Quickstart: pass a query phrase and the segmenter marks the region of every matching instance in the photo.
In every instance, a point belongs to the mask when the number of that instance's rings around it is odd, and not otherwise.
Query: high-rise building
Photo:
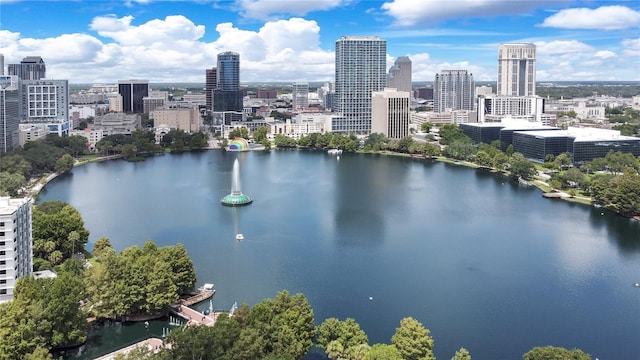
[[[9,152],[18,147],[19,143],[18,135],[20,119],[19,108],[19,98],[18,81],[16,76],[0,76],[0,153],[4,153]]]
[[[32,200],[28,198],[13,199],[9,197],[0,197],[0,232],[2,235],[0,238],[0,303],[11,301],[13,298],[13,291],[18,278],[24,277],[32,275],[33,261],[32,236]]]
[[[536,87],[536,46],[531,43],[507,43],[499,45],[498,64],[497,89],[497,95],[520,96],[531,96],[535,95]]]
[[[128,113],[144,113],[144,103],[143,99],[149,95],[149,84],[148,80],[118,80],[118,92],[122,97],[122,104],[123,112]]]
[[[205,83],[206,103],[205,107],[206,109],[206,113],[209,114],[213,111],[213,92],[217,85],[217,68],[205,69],[206,82]]]
[[[292,107],[295,111],[295,109],[302,109],[308,106],[309,85],[308,82],[293,82],[292,99]]]
[[[445,112],[451,110],[473,110],[475,103],[475,83],[472,75],[465,70],[444,70],[435,76],[433,97],[434,101],[434,112]]]
[[[20,64],[8,64],[8,75],[13,75],[17,76],[21,80],[38,80],[46,78],[46,67],[43,59],[39,56],[28,56],[23,59]]]
[[[382,91],[372,93],[372,113],[371,132],[384,134],[387,137],[393,139],[401,139],[409,135],[410,105],[410,92],[406,91],[399,91],[393,88],[386,88]]]
[[[240,86],[240,61],[239,54],[234,52],[224,52],[217,55],[217,85],[213,92],[213,112],[219,116],[214,116],[214,122],[219,122],[221,118],[227,125],[232,121],[240,121],[243,117],[243,92]]]
[[[67,134],[69,130],[69,101],[68,80],[43,80],[19,80],[20,111],[20,123],[28,123],[32,124],[37,123],[44,124],[48,127],[50,132],[60,135]]]
[[[344,36],[335,42],[335,96],[333,106],[333,112],[341,113],[332,119],[332,132],[367,134],[371,132],[371,101],[373,92],[383,90],[386,85],[386,41],[376,36]]]
[[[412,92],[412,63],[408,56],[401,56],[396,59],[393,66],[389,70],[387,87],[391,88],[395,88],[399,91]]]
[[[0,76],[4,76],[5,74],[4,56],[3,54],[0,54]]]

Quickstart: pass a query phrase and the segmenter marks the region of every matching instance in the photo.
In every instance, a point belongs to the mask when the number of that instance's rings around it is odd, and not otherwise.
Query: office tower
[[[2,54],[0,54],[0,76],[4,76],[5,74],[4,59],[4,55]]]
[[[0,153],[4,153],[9,152],[18,147],[18,135],[20,119],[19,108],[19,93],[17,83],[17,76],[0,76]]]
[[[372,112],[371,133],[380,133],[392,139],[401,139],[409,135],[410,105],[410,92],[406,91],[399,91],[393,88],[386,88],[382,91],[372,93]]]
[[[475,83],[472,75],[465,70],[444,70],[435,76],[433,97],[434,99],[434,112],[438,113],[453,110],[473,110],[475,103],[474,99],[475,95]]]
[[[44,80],[25,80],[19,81],[20,111],[20,123],[35,123],[44,124],[48,127],[50,132],[56,133],[60,136],[69,132],[69,103],[68,80]]]
[[[128,113],[144,113],[144,105],[143,98],[148,96],[149,92],[149,85],[148,80],[118,80],[118,92],[122,97],[122,104],[123,112]]]
[[[535,95],[536,87],[536,69],[535,65],[536,53],[536,45],[529,43],[524,43],[520,44],[500,44],[499,48],[498,61],[497,95],[518,96],[530,96]]]
[[[9,197],[0,197],[0,237],[0,303],[11,301],[13,298],[13,292],[17,279],[22,277],[31,276],[33,265],[32,232],[32,200],[28,198],[13,199]]]
[[[294,109],[302,109],[308,106],[308,102],[309,86],[308,82],[295,82],[293,85],[292,98],[293,102],[292,107]]]
[[[8,64],[8,75],[13,75],[17,76],[21,80],[38,80],[42,79],[46,77],[46,67],[43,59],[39,56],[28,56],[23,59],[20,64]]]
[[[371,101],[373,92],[383,90],[386,85],[386,41],[382,40],[376,36],[344,36],[335,42],[335,88],[334,111],[341,114],[332,119],[332,131],[337,132],[363,134],[368,134],[371,130]]]
[[[390,88],[395,88],[399,91],[412,92],[412,63],[410,59],[406,56],[402,56],[397,58],[393,66],[389,70],[388,78],[388,82],[387,86]]]
[[[243,109],[243,92],[240,86],[240,70],[239,72],[240,63],[239,54],[234,52],[224,52],[217,55],[217,85],[213,92],[213,112],[220,116],[215,117],[214,121],[219,122],[221,118],[227,126],[232,121],[241,121]]]
[[[213,92],[217,85],[217,68],[205,69],[206,82],[205,83],[206,103],[205,108],[208,115],[213,111]]]

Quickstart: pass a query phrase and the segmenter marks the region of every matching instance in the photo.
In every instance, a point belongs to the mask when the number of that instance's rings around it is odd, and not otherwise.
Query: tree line
[[[141,347],[126,355],[116,358],[122,360],[167,360],[171,359],[224,360],[244,360],[265,359],[292,360],[304,358],[314,346],[324,352],[330,360],[435,360],[434,350],[434,340],[426,327],[416,319],[408,317],[401,320],[389,344],[383,343],[369,344],[368,336],[353,318],[348,318],[342,321],[336,318],[328,318],[315,327],[313,311],[304,295],[300,294],[291,295],[286,291],[281,291],[272,299],[266,299],[250,308],[245,303],[231,316],[222,313],[214,326],[183,326],[172,331],[164,342],[171,345],[156,351]],[[590,360],[591,356],[578,349],[569,350],[561,347],[546,346],[534,348],[523,355],[523,360]],[[471,353],[462,347],[452,355],[451,360],[471,360]]]

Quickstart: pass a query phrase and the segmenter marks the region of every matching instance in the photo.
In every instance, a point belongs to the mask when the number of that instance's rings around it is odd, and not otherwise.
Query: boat
[[[242,233],[238,233],[237,235],[236,233],[236,240],[240,240],[238,241],[244,240],[244,237]]]
[[[337,155],[342,153],[342,150],[340,149],[330,149],[326,152],[328,152],[328,154],[333,155]]]

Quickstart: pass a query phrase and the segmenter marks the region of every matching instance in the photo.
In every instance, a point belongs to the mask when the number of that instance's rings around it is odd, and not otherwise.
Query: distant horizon
[[[118,79],[143,78],[155,83],[205,83],[205,69],[215,67],[217,54],[230,50],[240,54],[241,83],[306,81],[313,82],[333,81],[335,70],[335,42],[342,36],[378,36],[387,42],[387,71],[399,56],[408,56],[412,62],[412,75],[416,82],[432,82],[436,73],[449,69],[468,70],[477,81],[496,81],[498,50],[500,43],[532,43],[536,45],[537,82],[578,81],[640,81],[640,2],[627,0],[546,0],[526,1],[504,0],[371,0],[367,1],[337,0],[298,1],[288,0],[155,0],[97,1],[79,0],[41,1],[11,0],[2,2],[2,18],[0,22],[0,51],[6,64],[19,63],[25,56],[42,56],[47,66],[47,77],[67,80],[71,83],[109,83]]]

